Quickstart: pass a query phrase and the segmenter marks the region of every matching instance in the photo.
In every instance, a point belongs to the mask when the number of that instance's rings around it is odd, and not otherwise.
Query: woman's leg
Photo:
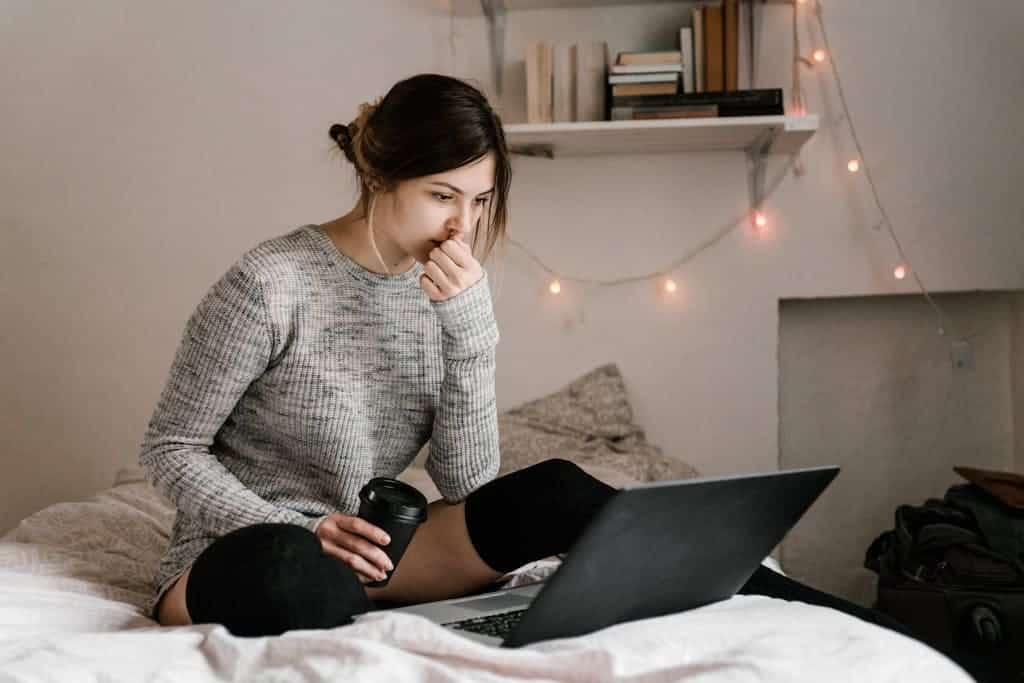
[[[902,623],[877,610],[864,607],[812,588],[762,565],[757,569],[744,586],[739,589],[738,594],[754,594],[831,608],[859,618],[863,620],[900,633],[916,640],[920,640],[919,636]],[[968,653],[954,653],[934,648],[956,662],[973,676],[976,680],[985,682],[1001,680],[997,667],[981,656]]]
[[[863,620],[916,638],[912,632],[903,624],[876,610],[862,607],[856,604],[812,588],[761,564],[737,594],[754,594],[828,607],[857,617]]]
[[[296,525],[267,523],[240,528],[217,539],[199,555],[186,576],[174,587],[184,594],[188,619],[193,623],[220,623],[236,636],[255,636],[276,635],[292,629],[330,628],[350,623],[353,615],[370,610],[371,604],[357,575],[350,567],[324,553],[318,538],[308,530]]]
[[[533,561],[566,551],[602,504],[610,498],[615,489],[592,477],[575,464],[561,459],[551,459],[492,480],[471,493],[463,503],[451,505],[437,500],[428,508],[428,520],[417,531],[386,587],[366,590],[373,601],[404,603],[415,603],[462,596],[488,587],[504,574]]]
[[[317,537],[300,526],[284,524],[259,524],[238,529],[214,541],[164,595],[156,610],[159,623],[169,626],[219,622],[235,635],[250,636],[274,635],[298,628],[327,628],[350,623],[353,616],[373,609],[372,601],[406,603],[460,596],[491,585],[503,574],[488,567],[475,552],[466,532],[464,504],[452,505],[437,500],[429,506],[428,519],[418,529],[387,586],[367,589],[348,565],[324,553]]]

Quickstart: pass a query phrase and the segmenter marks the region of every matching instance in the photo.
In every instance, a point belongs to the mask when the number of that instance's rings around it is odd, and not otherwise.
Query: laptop
[[[618,623],[683,611],[732,597],[838,473],[839,467],[829,466],[758,474],[666,481],[626,486],[613,495],[592,519],[553,574],[541,582],[470,596],[399,607],[389,610],[420,615],[476,641],[500,647],[517,647],[548,639],[578,636]]]

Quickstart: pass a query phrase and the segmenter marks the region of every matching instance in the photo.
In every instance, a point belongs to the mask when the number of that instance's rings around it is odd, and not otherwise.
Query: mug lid
[[[414,487],[399,480],[386,477],[377,477],[370,480],[361,490],[359,495],[362,500],[375,506],[381,507],[392,515],[410,518],[421,522],[427,518],[427,501],[423,493]]]

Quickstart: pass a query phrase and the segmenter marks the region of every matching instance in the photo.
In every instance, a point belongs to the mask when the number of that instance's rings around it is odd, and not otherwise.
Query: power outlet
[[[968,341],[964,340],[958,340],[951,343],[951,354],[952,366],[954,370],[974,370],[974,359],[972,347]]]

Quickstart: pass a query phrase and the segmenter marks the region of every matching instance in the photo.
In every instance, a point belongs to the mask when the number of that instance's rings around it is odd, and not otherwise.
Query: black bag
[[[894,528],[881,534],[868,546],[864,566],[878,573],[876,609],[905,624],[924,641],[941,650],[977,654],[1002,665],[1007,671],[1024,671],[1024,511],[1010,507],[971,483],[951,487],[943,500],[929,499],[921,506],[900,505],[896,510]]]

